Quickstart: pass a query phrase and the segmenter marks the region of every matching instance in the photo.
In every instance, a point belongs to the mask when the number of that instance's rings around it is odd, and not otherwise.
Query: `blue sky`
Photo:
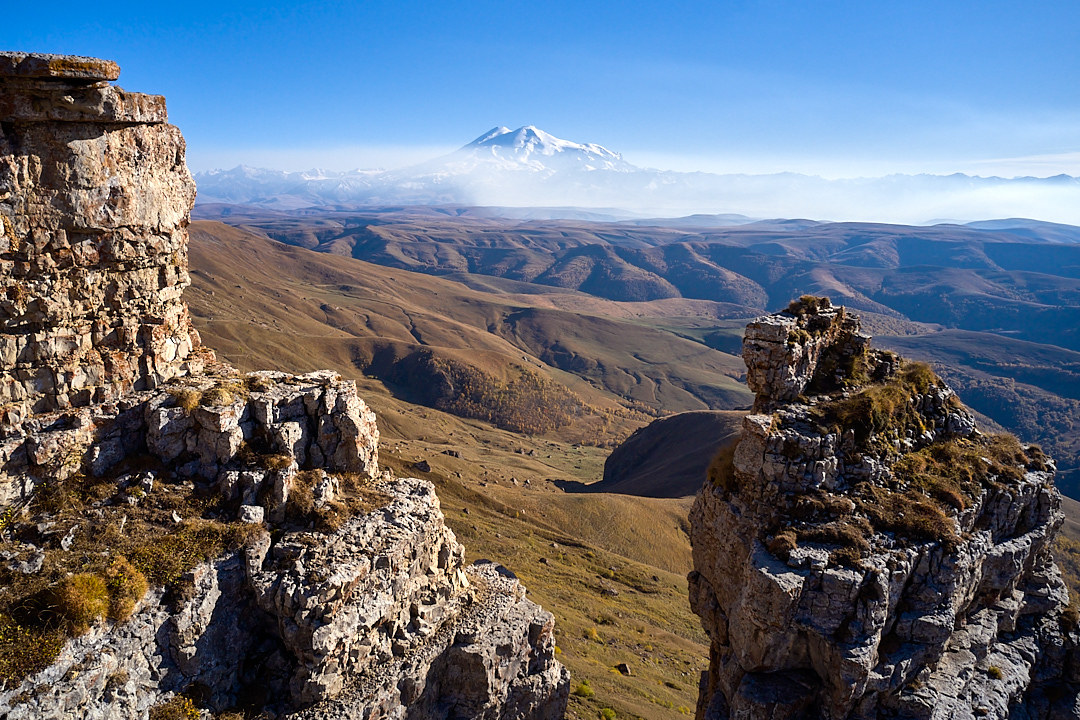
[[[245,163],[285,169],[398,166],[460,146],[494,126],[534,124],[562,138],[605,145],[637,164],[668,169],[732,172],[800,171],[835,177],[900,172],[970,172],[982,175],[1080,173],[1080,2],[969,2],[788,0],[723,2],[417,2],[395,2],[132,3],[11,3],[0,26],[0,46],[9,49],[86,54],[116,59],[122,66],[121,87],[167,95],[172,120],[188,138],[190,165],[197,170]]]

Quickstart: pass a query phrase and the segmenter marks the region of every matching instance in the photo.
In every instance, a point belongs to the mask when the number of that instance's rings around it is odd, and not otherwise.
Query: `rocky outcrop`
[[[200,343],[180,294],[187,285],[187,225],[196,190],[184,161],[184,142],[179,130],[168,124],[164,98],[126,92],[107,83],[120,72],[115,63],[88,58],[0,53],[0,429],[17,425],[30,414],[117,399],[129,391],[156,387],[166,380],[201,368]]]
[[[194,195],[179,131],[167,124],[163,98],[127,93],[108,84],[120,71],[114,63],[88,58],[0,53],[0,642],[0,718],[147,718],[152,708],[170,702],[187,716],[238,710],[253,716],[340,718],[561,718],[568,699],[569,675],[554,659],[553,616],[525,598],[525,590],[507,569],[488,563],[469,567],[429,482],[379,473],[377,421],[352,384],[329,370],[300,375],[272,372],[238,373],[201,348],[180,294],[187,283],[187,222]]]
[[[132,619],[114,626],[101,625],[69,643],[51,667],[0,693],[0,706],[9,720],[80,718],[143,718],[148,709],[180,692],[195,695],[206,709],[218,713],[241,706],[291,716],[289,708],[317,703],[296,718],[388,718],[392,717],[561,718],[569,691],[569,675],[554,659],[553,616],[524,598],[524,589],[506,569],[490,564],[464,566],[464,550],[446,526],[431,484],[418,479],[386,479],[373,484],[377,508],[352,518],[334,533],[292,532],[276,542],[264,531],[242,552],[194,568],[181,579],[182,592],[152,590]]]
[[[299,376],[267,371],[243,375],[215,362],[213,372],[190,377],[155,390],[130,393],[118,401],[30,417],[0,445],[0,505],[28,501],[37,483],[83,473],[93,477],[108,477],[119,462],[134,455],[147,455],[171,467],[177,476],[214,481],[231,501],[243,495],[249,505],[265,483],[284,483],[301,469],[317,468],[374,475],[377,470],[378,432],[374,414],[357,395],[355,385],[326,370]],[[274,454],[279,468],[247,467],[252,454]],[[278,491],[278,506],[287,501],[287,487]],[[268,514],[279,508],[267,507]]]
[[[691,511],[694,569],[690,577],[691,604],[711,639],[710,670],[703,676],[697,718],[1080,718],[1080,668],[1075,613],[1067,609],[1068,595],[1051,554],[1051,544],[1062,518],[1052,462],[1033,446],[1021,446],[1013,437],[982,434],[971,414],[929,368],[871,348],[855,317],[816,298],[805,298],[787,311],[755,321],[747,328],[743,354],[757,402],[734,449],[717,457]]]

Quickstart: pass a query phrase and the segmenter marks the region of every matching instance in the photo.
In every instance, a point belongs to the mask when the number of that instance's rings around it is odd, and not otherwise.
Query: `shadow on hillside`
[[[681,498],[694,496],[704,482],[708,465],[717,452],[737,439],[746,410],[690,411],[661,418],[638,430],[611,453],[606,461],[603,480],[588,484],[577,481],[555,481],[558,487],[568,493],[613,493],[656,498]]]

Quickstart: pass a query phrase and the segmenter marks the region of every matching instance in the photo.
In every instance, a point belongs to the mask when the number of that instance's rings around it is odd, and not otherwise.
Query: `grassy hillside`
[[[560,658],[572,672],[575,687],[588,680],[591,697],[573,696],[568,717],[593,719],[602,707],[614,708],[619,717],[664,718],[686,717],[696,702],[698,676],[707,664],[706,639],[689,608],[685,576],[691,566],[687,522],[689,498],[647,498],[605,493],[565,493],[559,486],[592,484],[601,478],[608,450],[581,442],[596,439],[576,424],[530,435],[411,402],[409,393],[365,372],[431,348],[484,369],[495,379],[522,366],[571,390],[597,410],[589,417],[608,439],[621,439],[652,418],[630,401],[527,355],[508,339],[486,330],[506,307],[521,309],[516,297],[487,298],[456,283],[285,247],[220,225],[193,224],[191,249],[193,285],[187,296],[204,341],[224,359],[243,368],[268,367],[297,371],[331,367],[356,380],[363,396],[378,414],[383,464],[398,473],[424,477],[435,482],[449,523],[474,559],[487,556],[508,566],[523,579],[532,597],[557,615]],[[732,361],[722,358],[713,363],[724,383]],[[620,675],[613,666],[626,662],[632,675]],[[429,462],[429,473],[413,467],[420,459]],[[686,344],[699,356],[701,345]]]
[[[741,407],[749,402],[740,384],[739,339],[746,319],[806,293],[825,295],[860,312],[872,334],[897,336],[896,346],[910,356],[934,361],[973,407],[1026,440],[1042,443],[1059,460],[1062,490],[1080,498],[1080,377],[1076,370],[1080,343],[1080,245],[1073,241],[1078,229],[1015,221],[968,226],[912,227],[880,224],[772,221],[717,228],[706,218],[665,221],[601,222],[508,219],[470,208],[386,208],[358,211],[325,209],[288,213],[219,206],[205,212],[286,243],[454,279],[482,294],[484,304],[513,297],[521,306],[481,326],[547,366],[575,376],[617,401],[650,413]],[[692,343],[720,353],[696,355]]]
[[[216,222],[192,223],[192,286],[186,296],[205,343],[241,369],[277,368],[296,372],[330,367],[355,380],[379,418],[382,463],[399,473],[426,477],[436,484],[448,520],[473,559],[487,557],[503,563],[524,579],[532,597],[557,615],[559,649],[580,693],[572,697],[568,717],[594,719],[602,708],[612,707],[620,718],[675,718],[693,714],[699,674],[707,664],[707,641],[689,607],[685,577],[691,563],[686,519],[696,471],[737,428],[739,412],[711,413],[713,427],[668,414],[672,411],[746,407],[752,398],[739,381],[745,372],[736,356],[746,317],[758,311],[738,304],[680,297],[646,301],[614,301],[578,291],[468,273],[438,277],[284,245]],[[932,361],[960,364],[960,372],[985,374],[988,387],[1003,388],[1003,379],[1069,401],[1073,355],[1035,343],[1007,344],[1013,355],[995,354],[993,341],[916,323],[886,308],[866,317],[872,329],[893,332],[890,342],[924,348]],[[1058,552],[1072,586],[1080,591],[1080,531],[1068,523]],[[602,481],[610,448],[659,416],[665,418],[624,446],[623,466],[634,470]],[[553,396],[573,422],[531,425]],[[770,260],[761,255],[755,275],[781,277],[795,260]],[[319,220],[303,231],[313,247],[340,230]],[[524,414],[469,412],[468,402],[498,410],[501,400],[511,408],[533,408]],[[1013,412],[1040,405],[1026,388],[1010,406]],[[811,255],[825,250],[795,245],[782,251]],[[961,393],[977,408],[977,383]],[[483,392],[462,392],[463,378]],[[623,661],[632,669],[628,677],[614,670]],[[1074,409],[1053,421],[1062,428]],[[424,473],[414,466],[423,459],[431,469]]]
[[[692,497],[700,487],[712,458],[724,447],[736,441],[741,431],[744,411],[696,411],[682,413],[659,419],[638,430],[610,454],[605,464],[603,480],[588,489],[650,497]]]

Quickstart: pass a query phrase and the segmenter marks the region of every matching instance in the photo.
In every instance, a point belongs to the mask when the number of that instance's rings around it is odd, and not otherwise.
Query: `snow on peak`
[[[492,162],[506,169],[513,168],[539,170],[554,170],[565,169],[630,171],[636,169],[622,159],[621,155],[596,144],[590,143],[584,144],[560,139],[532,125],[527,125],[514,130],[501,126],[494,128],[462,148],[457,154],[473,160],[488,163]]]
[[[497,137],[511,132],[510,129],[504,126],[497,126],[482,135],[465,147],[483,144]]]

